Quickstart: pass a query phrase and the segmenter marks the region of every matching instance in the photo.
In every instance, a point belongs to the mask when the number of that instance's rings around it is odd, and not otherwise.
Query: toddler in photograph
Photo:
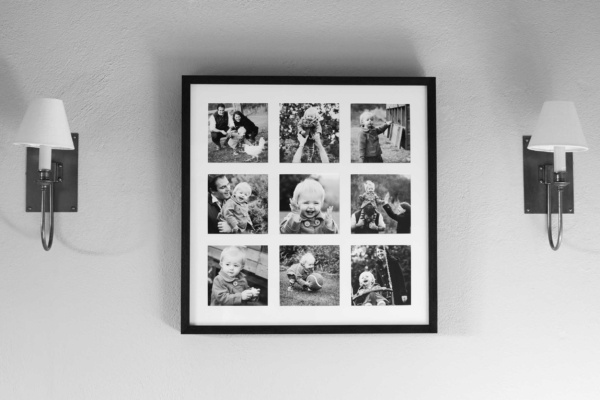
[[[367,306],[386,306],[389,302],[381,293],[382,287],[376,284],[374,275],[369,271],[363,271],[359,277],[359,288],[357,292],[353,297],[354,305]]]
[[[289,284],[287,290],[292,292],[294,284],[299,284],[304,291],[311,291],[306,280],[310,274],[314,273],[315,261],[314,256],[310,253],[305,253],[301,258],[299,263],[294,264],[288,269],[286,273],[289,280]]]
[[[360,124],[362,128],[362,131],[360,135],[359,150],[359,156],[362,163],[383,163],[382,154],[382,150],[379,141],[379,135],[388,129],[392,122],[388,121],[380,127],[376,128],[374,126],[374,114],[368,111],[364,111],[360,117]]]
[[[232,128],[227,136],[229,138],[228,145],[234,150],[233,155],[238,155],[237,149],[242,147],[242,143],[246,133],[245,127]]]
[[[246,253],[244,248],[236,246],[231,246],[223,249],[220,258],[220,264],[221,268],[219,274],[214,278],[211,295],[211,306],[242,305],[248,305],[257,301],[260,293],[260,289],[249,287],[248,283],[245,276],[241,271],[245,265],[246,257]]]
[[[313,107],[309,107],[304,113],[303,117],[299,120],[297,125],[298,133],[304,137],[308,139],[313,139],[316,134],[322,134],[322,129],[321,125],[319,121],[319,116],[317,108]]]
[[[298,184],[294,191],[293,197],[290,201],[291,212],[284,218],[280,225],[280,232],[286,234],[325,234],[338,233],[338,227],[332,217],[333,207],[328,207],[327,212],[323,213],[321,209],[325,196],[325,192],[323,187],[320,183],[313,179],[308,178]]]
[[[379,206],[385,203],[375,192],[375,185],[372,181],[368,180],[368,181],[364,182],[363,187],[364,185],[365,192],[359,195],[359,201],[361,210],[368,204],[372,204],[375,209]]]
[[[315,148],[315,136],[322,134],[322,127],[319,121],[319,116],[317,108],[313,107],[309,107],[304,113],[303,117],[298,121],[297,128],[298,134],[302,136],[307,141],[303,144],[308,150],[308,159],[312,160]]]
[[[252,193],[252,187],[246,182],[241,182],[236,185],[230,198],[224,204],[219,215],[219,221],[224,221],[231,227],[231,233],[248,233],[251,227],[251,222],[248,210],[248,200]]]

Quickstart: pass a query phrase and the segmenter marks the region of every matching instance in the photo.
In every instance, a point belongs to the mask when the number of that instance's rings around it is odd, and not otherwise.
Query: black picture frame
[[[437,202],[436,127],[436,79],[432,77],[296,77],[278,76],[274,77],[262,76],[182,76],[182,236],[181,259],[181,334],[299,334],[396,333],[438,333],[437,301]],[[427,220],[427,276],[428,324],[388,324],[366,325],[357,324],[313,325],[308,324],[254,325],[196,325],[190,322],[190,269],[190,252],[193,246],[190,241],[191,173],[191,130],[190,121],[192,112],[191,107],[191,89],[193,85],[317,85],[340,86],[397,86],[399,90],[408,86],[420,86],[426,90],[427,153],[427,197],[428,201]],[[273,164],[278,164],[278,160],[269,160]],[[390,171],[395,167],[390,164]]]

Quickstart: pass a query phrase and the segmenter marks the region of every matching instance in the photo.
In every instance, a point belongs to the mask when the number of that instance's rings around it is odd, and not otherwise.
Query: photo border
[[[322,77],[214,76],[182,76],[182,232],[181,277],[181,334],[319,334],[372,333],[438,333],[437,301],[437,173],[436,150],[436,79],[432,77]],[[190,196],[191,184],[190,180],[191,142],[190,122],[191,112],[191,86],[196,84],[247,85],[338,85],[355,86],[359,85],[372,86],[422,86],[426,88],[427,100],[427,124],[428,226],[428,275],[429,323],[421,325],[249,325],[198,326],[190,324]],[[391,169],[398,164],[389,164]]]

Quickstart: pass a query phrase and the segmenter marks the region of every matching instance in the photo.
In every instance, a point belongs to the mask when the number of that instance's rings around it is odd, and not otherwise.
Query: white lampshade
[[[64,150],[73,150],[74,146],[64,106],[63,101],[58,99],[40,98],[32,101],[28,108],[21,124],[17,135],[17,139],[14,144],[19,145],[25,145],[29,147],[38,147],[43,146],[55,149]]]
[[[547,101],[543,105],[538,121],[537,125],[528,146],[529,150],[549,152],[553,152],[556,147],[564,147],[565,152],[573,152],[588,151],[588,146],[582,130],[578,116],[573,102],[563,101]]]

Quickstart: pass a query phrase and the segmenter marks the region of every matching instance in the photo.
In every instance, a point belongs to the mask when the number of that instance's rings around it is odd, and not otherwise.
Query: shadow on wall
[[[496,8],[494,13],[489,15],[492,20],[488,25],[497,28],[480,30],[485,57],[481,57],[495,67],[487,69],[487,74],[491,75],[488,80],[491,89],[506,100],[495,105],[499,115],[508,116],[516,116],[523,115],[525,110],[531,109],[536,117],[544,101],[554,97],[552,75],[550,68],[553,64],[544,51],[544,41],[540,40],[539,26],[531,23],[533,15],[525,9],[521,9],[516,6]],[[481,14],[473,14],[472,20],[481,19]],[[506,140],[502,135],[496,135],[497,140],[502,141]],[[508,22],[503,24],[497,24],[499,20]]]
[[[79,192],[80,210],[76,213],[55,213],[54,237],[55,247],[60,246],[81,254],[90,255],[105,255],[116,256],[126,254],[144,245],[147,238],[142,234],[132,237],[137,232],[129,228],[130,215],[136,217],[135,221],[142,221],[145,216],[139,211],[102,203],[102,208],[93,209],[96,194],[101,191],[106,193],[107,180],[99,177],[90,177],[91,170],[87,169],[91,161],[90,154],[92,150],[99,152],[97,144],[91,142],[95,139],[85,130],[82,135],[79,163]],[[49,86],[39,85],[32,86],[29,82],[20,82],[10,65],[4,59],[0,59],[0,85],[2,92],[0,99],[0,124],[1,128],[0,143],[6,146],[6,157],[0,158],[0,165],[7,176],[11,176],[11,194],[0,206],[0,219],[10,230],[29,240],[33,240],[41,247],[39,236],[41,213],[26,213],[25,208],[25,187],[26,147],[12,145],[19,126],[28,106],[29,101],[36,97],[48,97],[63,92],[63,96],[74,95],[68,91],[60,91]],[[139,204],[139,193],[133,190],[126,191],[122,188],[128,180],[124,173],[117,175],[106,171],[110,168],[116,168],[113,163],[108,168],[100,169],[100,173],[106,176],[117,177],[116,181],[121,182],[121,187],[116,187],[119,202],[127,204]],[[48,82],[60,83],[60,73],[55,76],[48,76]],[[68,114],[71,129],[77,127],[78,123],[72,124],[72,115]],[[148,226],[137,229],[143,233],[148,232]],[[102,213],[106,213],[100,225],[98,216]],[[115,220],[121,222],[118,226],[107,224]],[[132,199],[126,203],[128,195]],[[85,114],[86,119],[91,118]]]
[[[164,84],[168,79],[175,78],[180,82],[180,75],[301,76],[360,76],[423,77],[424,73],[417,52],[409,39],[410,35],[403,37],[400,31],[397,36],[373,40],[371,36],[362,32],[348,31],[341,38],[329,37],[326,41],[317,33],[306,33],[302,40],[305,43],[316,43],[312,46],[291,46],[276,35],[270,35],[259,38],[255,37],[256,32],[247,32],[252,38],[251,45],[245,32],[238,30],[227,33],[236,37],[220,37],[209,42],[203,42],[197,39],[203,37],[215,38],[210,33],[193,37],[183,36],[177,39],[170,37],[168,43],[155,42],[148,44],[154,48],[158,59],[166,63],[164,72],[175,76],[160,76],[160,82]],[[172,42],[184,44],[174,53]]]
[[[13,74],[11,66],[4,59],[0,59],[0,87],[2,87],[2,95],[0,98],[0,120],[13,122],[15,128],[18,128],[27,106],[27,104],[21,91],[20,87],[22,86]]]
[[[27,107],[27,103],[21,90],[22,86],[13,72],[13,68],[8,63],[5,59],[0,59],[0,86],[2,89],[2,96],[0,96],[0,123],[3,128],[1,138],[2,144],[6,146],[7,155],[0,160],[0,164],[5,174],[15,177],[12,182],[19,186],[10,190],[18,196],[11,196],[10,204],[12,209],[16,205],[19,217],[21,213],[25,214],[25,182],[24,178],[25,156],[25,147],[21,146],[17,147],[12,144],[16,138],[16,134]],[[22,220],[13,221],[8,216],[4,210],[0,209],[0,219],[15,232],[26,237],[30,237],[31,231],[28,227],[23,225]]]
[[[197,38],[213,38],[214,35],[196,33],[195,37],[169,38],[168,43],[159,40],[148,44],[154,49],[156,66],[154,94],[158,100],[155,112],[155,126],[159,127],[159,146],[154,147],[158,153],[154,158],[159,164],[157,180],[167,185],[159,194],[160,209],[172,211],[161,213],[160,222],[163,232],[160,252],[165,260],[160,290],[162,294],[161,313],[163,321],[175,329],[180,329],[181,239],[181,126],[181,75],[190,75],[327,76],[423,76],[423,71],[414,48],[409,40],[395,38],[385,38],[375,46],[368,36],[353,32],[354,37],[344,36],[343,41],[334,38],[324,41],[315,33],[307,33],[314,36],[315,47],[302,46],[292,50],[275,34],[253,39],[251,46],[245,44],[247,35],[242,31],[234,31],[221,36],[218,40],[202,41]],[[184,44],[174,52],[172,42]],[[173,179],[174,168],[177,173],[177,179]],[[305,38],[310,43],[312,38]]]

